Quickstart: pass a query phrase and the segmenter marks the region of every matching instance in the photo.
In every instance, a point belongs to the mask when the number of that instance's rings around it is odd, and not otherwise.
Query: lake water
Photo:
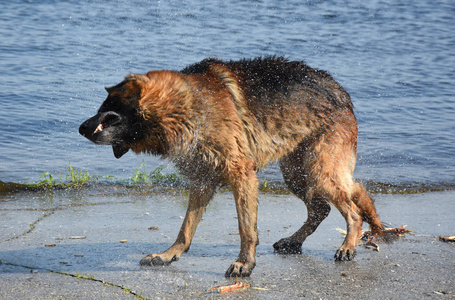
[[[11,0],[0,2],[0,181],[9,182],[37,181],[44,170],[54,174],[65,173],[68,164],[93,174],[130,178],[145,158],[148,171],[162,164],[172,171],[172,165],[155,157],[139,156],[129,153],[117,161],[110,147],[94,145],[78,134],[78,124],[96,112],[106,95],[103,87],[114,85],[130,72],[143,73],[155,69],[179,70],[206,57],[215,57],[228,60],[263,55],[281,55],[293,60],[304,60],[311,66],[329,71],[351,95],[359,121],[358,162],[355,177],[367,181],[413,187],[420,186],[431,188],[443,186],[455,189],[455,6],[454,1],[352,1],[348,4],[343,1],[214,1],[209,4],[197,1],[89,1]],[[275,164],[260,173],[270,181],[281,181],[281,176]]]

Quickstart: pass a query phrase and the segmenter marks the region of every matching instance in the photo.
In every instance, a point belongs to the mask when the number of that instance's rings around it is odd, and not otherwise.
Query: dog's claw
[[[353,259],[356,254],[356,250],[354,249],[345,249],[341,248],[339,249],[338,249],[334,257],[336,262],[337,261],[349,261]]]
[[[165,266],[170,264],[171,262],[164,261],[161,257],[162,256],[156,255],[151,254],[149,255],[148,255],[142,259],[141,258],[140,265],[143,266]],[[177,260],[173,260],[171,261],[175,261]]]
[[[228,269],[225,274],[225,277],[249,277],[251,274],[254,267],[254,263],[253,265],[246,263],[238,262],[234,262]]]

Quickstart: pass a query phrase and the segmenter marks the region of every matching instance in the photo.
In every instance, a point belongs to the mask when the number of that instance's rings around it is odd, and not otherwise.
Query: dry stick
[[[208,291],[217,290],[219,294],[220,293],[230,292],[231,291],[241,289],[250,287],[250,285],[249,284],[245,284],[239,281],[234,284],[227,285],[214,287],[207,290]]]
[[[440,236],[439,238],[441,241],[448,242],[455,242],[455,236]]]

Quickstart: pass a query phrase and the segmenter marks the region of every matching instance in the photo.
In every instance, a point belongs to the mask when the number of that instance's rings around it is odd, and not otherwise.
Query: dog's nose
[[[87,121],[86,121],[82,123],[79,128],[79,133],[83,136],[85,136],[87,130],[88,124],[87,126]]]

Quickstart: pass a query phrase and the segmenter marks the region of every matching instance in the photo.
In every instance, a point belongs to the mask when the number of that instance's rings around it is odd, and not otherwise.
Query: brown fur
[[[335,256],[335,260],[350,260],[354,256],[363,221],[368,222],[377,234],[381,234],[382,227],[371,199],[361,184],[355,182],[352,177],[356,161],[357,123],[348,93],[326,72],[311,68],[302,63],[273,57],[230,62],[209,59],[188,67],[180,72],[156,71],[141,75],[129,75],[120,85],[107,89],[109,95],[97,114],[80,126],[80,132],[95,143],[112,145],[117,158],[130,149],[137,153],[145,152],[169,158],[191,182],[188,210],[175,243],[163,253],[148,255],[141,261],[142,265],[168,264],[179,259],[182,253],[188,251],[197,226],[208,203],[219,185],[228,184],[232,187],[237,210],[241,245],[238,260],[229,267],[226,276],[249,276],[255,265],[255,250],[258,239],[256,230],[257,216],[258,182],[256,172],[273,161],[278,161],[286,183],[294,194],[304,201],[308,210],[308,219],[298,232],[273,244],[278,253],[299,253],[304,239],[313,233],[330,211],[330,203],[340,211],[347,223],[347,237]],[[100,133],[93,130],[100,124],[107,128]]]

